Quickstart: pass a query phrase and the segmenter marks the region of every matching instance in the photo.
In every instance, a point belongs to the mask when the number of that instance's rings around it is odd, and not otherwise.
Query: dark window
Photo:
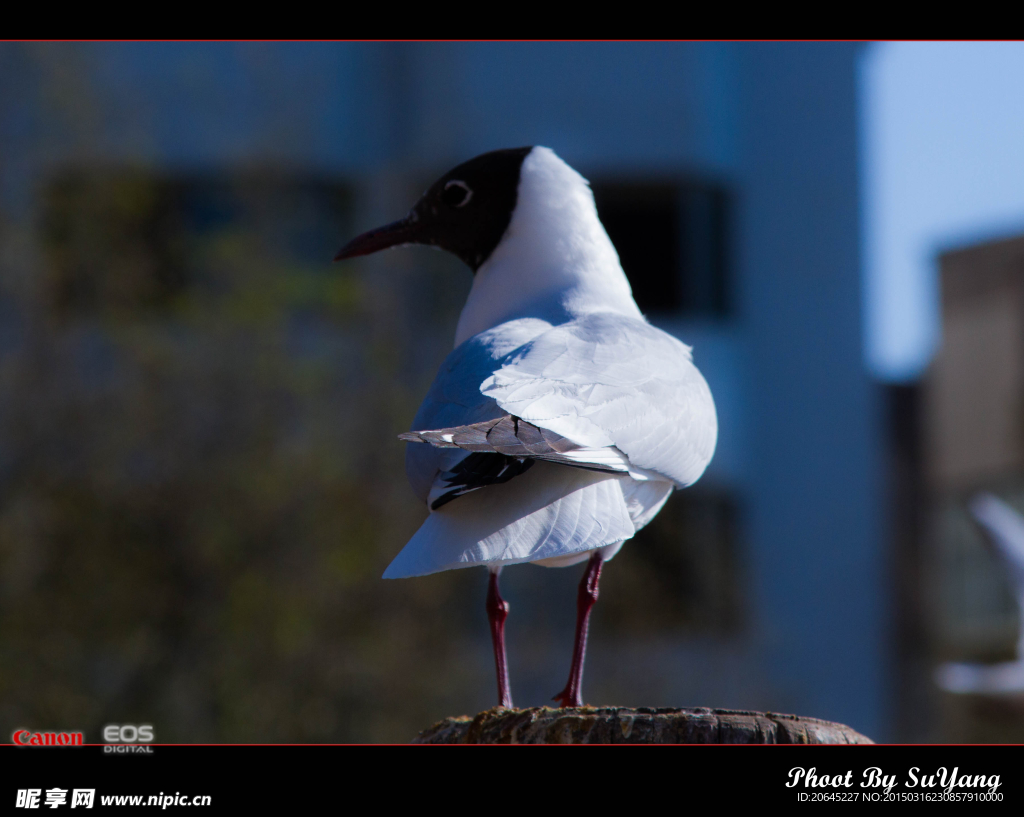
[[[680,314],[690,316],[722,317],[729,313],[728,269],[729,203],[725,189],[718,185],[697,182],[655,183],[598,182],[592,185],[600,218],[618,252],[638,305],[645,314]]]
[[[722,633],[735,632],[742,624],[742,578],[739,574],[737,551],[738,520],[736,499],[730,492],[710,488],[694,488],[674,492],[660,513],[627,544],[602,576],[601,603],[596,607],[598,617],[612,630],[635,633],[684,630]]]
[[[223,292],[237,287],[239,275],[253,277],[255,264],[273,259],[284,264],[284,271],[337,276],[330,260],[345,236],[350,235],[351,196],[346,186],[313,178],[262,170],[231,174],[175,176],[127,168],[71,168],[55,175],[44,188],[40,235],[47,260],[46,286],[51,307],[62,317],[101,315],[108,318],[127,318],[172,312],[197,291]]]

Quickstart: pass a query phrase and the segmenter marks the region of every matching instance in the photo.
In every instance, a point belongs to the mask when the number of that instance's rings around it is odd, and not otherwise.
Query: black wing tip
[[[536,461],[531,458],[517,457],[491,452],[476,452],[470,454],[454,466],[453,470],[442,475],[442,479],[449,484],[448,490],[433,501],[429,506],[432,511],[463,495],[488,486],[506,482],[528,470]]]
[[[469,492],[474,489],[468,490],[455,490],[447,492],[436,499],[434,501],[430,506],[430,511],[435,511],[462,495]]]

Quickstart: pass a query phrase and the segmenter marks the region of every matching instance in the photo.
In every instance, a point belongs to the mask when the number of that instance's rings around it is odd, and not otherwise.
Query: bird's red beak
[[[342,248],[333,260],[337,261],[370,254],[391,247],[418,242],[420,232],[418,220],[413,216],[364,233],[353,239]]]

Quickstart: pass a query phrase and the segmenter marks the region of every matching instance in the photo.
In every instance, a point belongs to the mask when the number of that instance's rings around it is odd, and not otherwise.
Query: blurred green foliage
[[[445,353],[471,277],[454,259],[423,249],[357,264],[331,265],[328,260],[353,231],[353,192],[343,184],[265,168],[195,177],[92,164],[59,171],[46,185],[33,235],[6,228],[0,343],[0,726],[81,729],[94,741],[106,723],[154,723],[158,741],[405,741],[438,718],[492,706],[494,681],[483,601],[484,571],[459,571],[403,582],[381,582],[380,575],[426,514],[404,482],[404,447],[399,440]],[[721,496],[683,493],[606,571],[592,649],[604,638],[640,640],[653,634],[735,629],[739,607],[733,548],[735,511]],[[522,568],[505,574],[515,613],[510,623],[513,672],[543,663],[555,678],[567,670],[578,572]]]
[[[431,371],[412,374],[379,363],[400,358],[394,335],[378,324],[363,270],[328,264],[350,218],[350,196],[343,186],[255,171],[229,179],[171,179],[137,169],[97,168],[60,173],[47,188],[40,223],[38,268],[28,287],[6,291],[7,314],[20,328],[1,361],[3,482],[0,527],[3,591],[0,612],[0,715],[4,724],[65,724],[96,737],[105,722],[155,722],[159,740],[407,740],[413,727],[456,705],[430,678],[452,676],[446,664],[458,650],[465,573],[427,582],[430,590],[381,582],[382,569],[425,514],[395,477],[402,473],[403,448],[395,435],[406,427]],[[446,326],[437,328],[434,355],[443,357]]]

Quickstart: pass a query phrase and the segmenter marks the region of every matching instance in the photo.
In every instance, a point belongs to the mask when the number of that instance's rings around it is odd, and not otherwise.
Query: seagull
[[[1022,617],[1020,634],[1017,645],[1017,660],[992,664],[946,663],[939,666],[935,675],[936,682],[944,690],[955,693],[1010,694],[1024,691],[1024,517],[1005,503],[988,493],[979,493],[968,503],[971,514],[984,530],[997,555],[1007,568]]]
[[[603,564],[658,513],[674,489],[692,485],[710,463],[717,441],[717,417],[710,389],[691,359],[691,348],[648,323],[636,305],[616,251],[599,219],[588,182],[547,147],[534,146],[488,152],[455,167],[432,185],[403,219],[355,237],[335,256],[338,261],[406,244],[425,244],[451,252],[471,267],[474,281],[456,328],[454,351],[445,359],[408,432],[398,436],[407,443],[406,472],[413,489],[430,510],[427,519],[387,568],[384,579],[414,577],[451,569],[483,565],[490,571],[486,605],[494,650],[500,706],[512,708],[504,635],[509,606],[498,590],[503,567],[527,562],[553,568],[587,563],[578,591],[574,649],[567,686],[553,698],[563,706],[582,706],[582,675],[589,622]]]

